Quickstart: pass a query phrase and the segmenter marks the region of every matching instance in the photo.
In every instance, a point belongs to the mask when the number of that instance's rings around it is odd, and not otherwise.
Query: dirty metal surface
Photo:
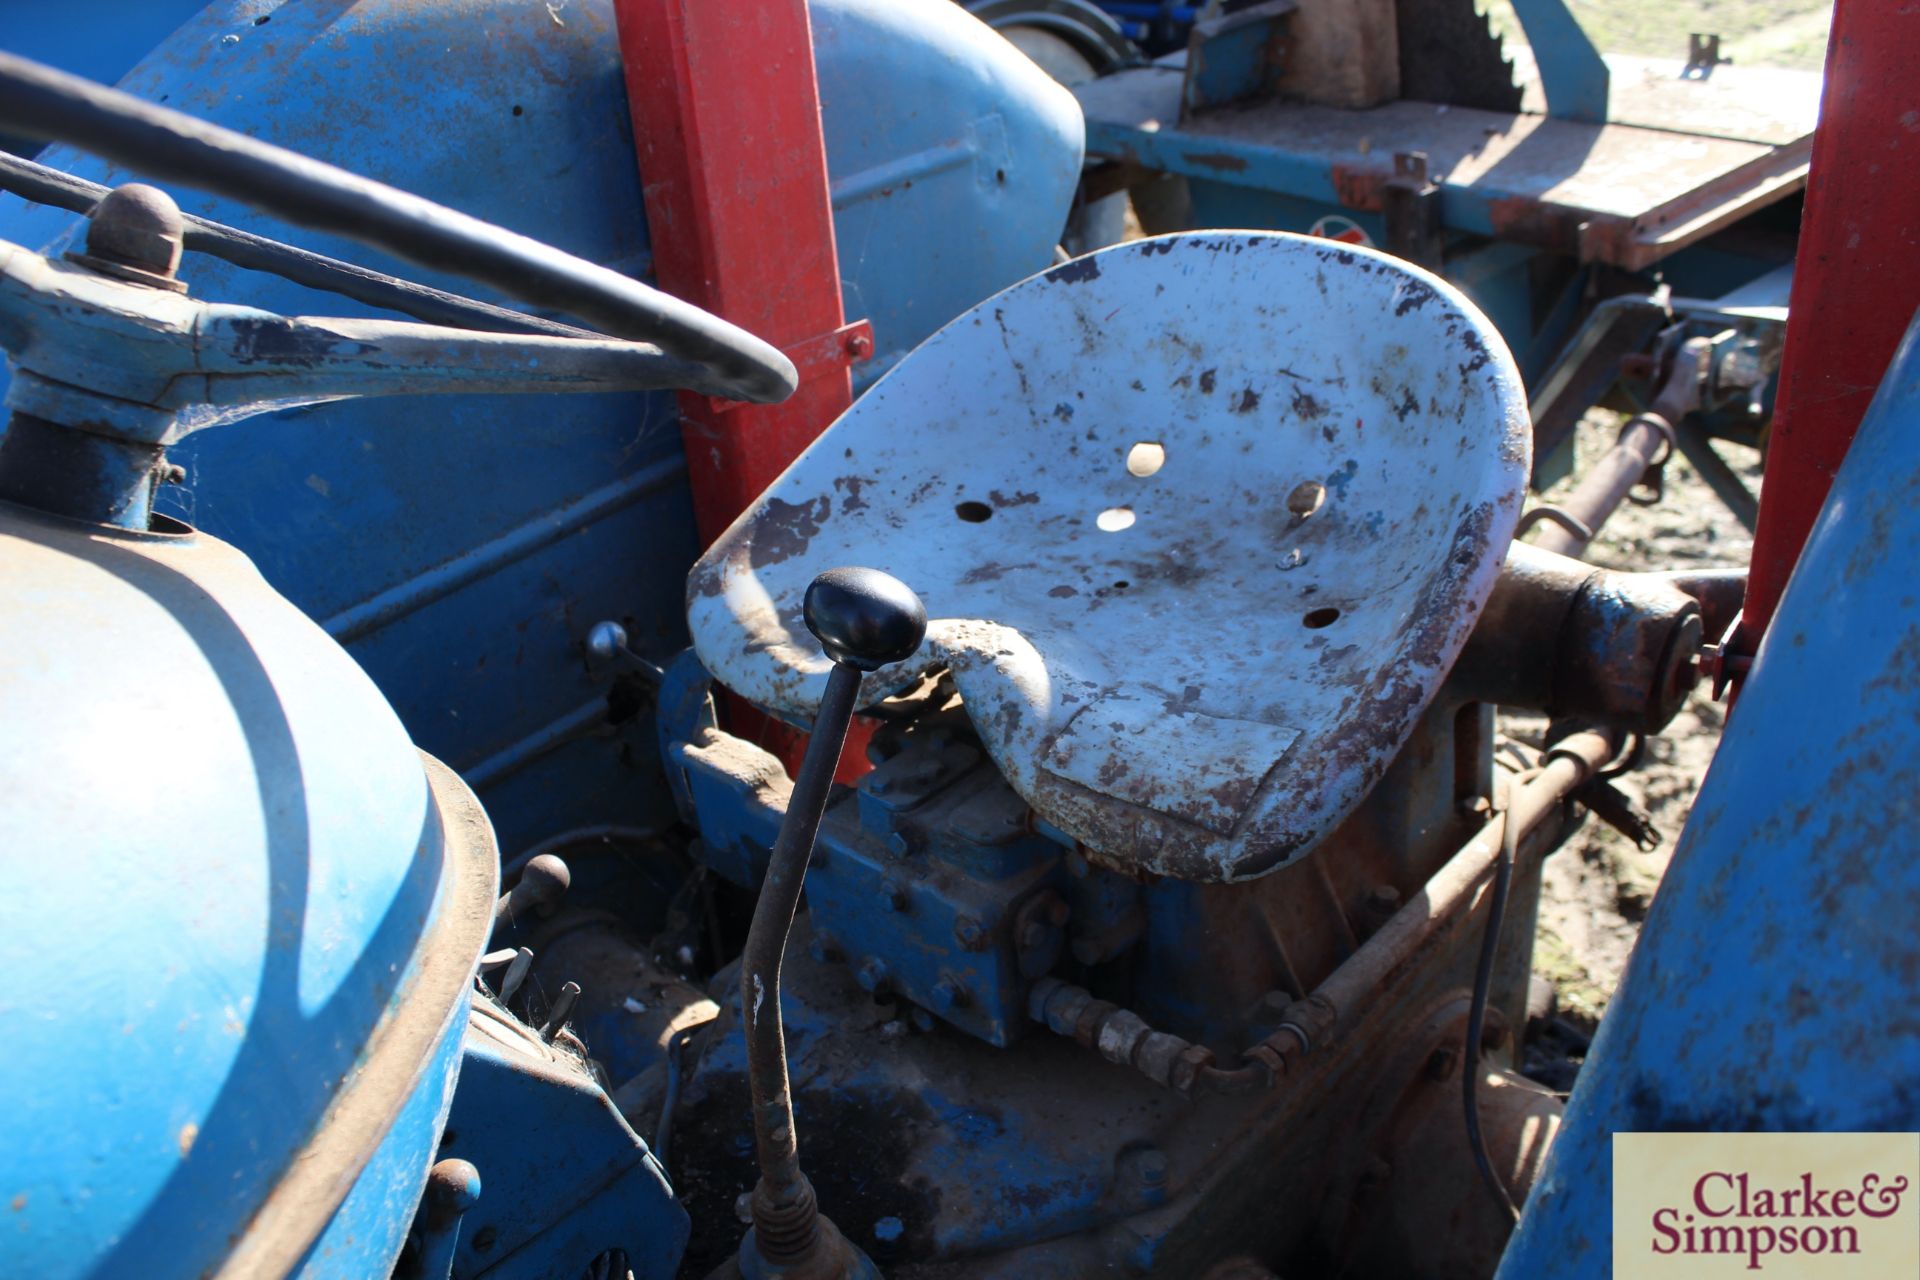
[[[1804,133],[1781,145],[1619,124],[1594,124],[1401,100],[1363,113],[1280,100],[1226,107],[1179,126],[1179,74],[1164,67],[1151,66],[1096,80],[1075,90],[1086,113],[1088,153],[1196,177],[1376,211],[1396,153],[1425,152],[1443,193],[1446,225],[1451,229],[1529,244],[1637,270],[1804,186],[1812,135]]]
[[[1458,652],[1490,589],[1514,525],[1530,459],[1524,393],[1498,334],[1448,285],[1383,255],[1291,236],[1241,232],[1166,237],[1108,250],[1025,281],[949,324],[828,431],[703,558],[689,578],[689,619],[699,657],[724,684],[789,718],[805,719],[823,688],[828,665],[798,619],[803,589],[818,571],[863,562],[894,572],[923,595],[932,620],[922,658],[869,676],[866,700],[882,698],[930,666],[947,666],[995,762],[1036,812],[1116,867],[1206,881],[1249,879],[1308,851],[1378,780]]]

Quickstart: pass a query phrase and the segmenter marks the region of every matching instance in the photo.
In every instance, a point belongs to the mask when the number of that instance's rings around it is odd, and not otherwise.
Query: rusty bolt
[[[872,354],[873,344],[871,336],[864,332],[857,332],[848,336],[846,340],[845,348],[848,355],[855,360],[864,360]]]
[[[1370,890],[1367,900],[1368,908],[1383,915],[1390,915],[1400,907],[1401,897],[1399,890],[1391,885],[1382,884],[1375,886]]]
[[[869,992],[878,994],[890,977],[890,968],[880,957],[869,957],[859,967],[856,978],[860,986]]]
[[[1466,818],[1484,820],[1491,815],[1491,804],[1487,797],[1475,795],[1462,798],[1458,805],[1459,813]]]
[[[169,485],[180,485],[186,482],[187,474],[183,465],[169,463],[162,466],[159,478],[161,483]]]
[[[914,841],[910,835],[903,831],[894,831],[887,840],[887,848],[895,857],[904,858],[914,852]]]
[[[1041,919],[1030,917],[1021,924],[1016,944],[1023,949],[1034,949],[1043,944],[1048,936],[1049,926]]]
[[[955,922],[954,931],[955,939],[968,949],[977,949],[982,942],[984,936],[981,924],[977,919],[969,915],[962,915]]]
[[[937,1009],[944,1012],[967,1006],[970,1002],[971,997],[965,986],[951,975],[944,975],[937,982],[933,992],[933,1001]]]
[[[1426,1064],[1426,1073],[1429,1079],[1439,1083],[1451,1079],[1461,1056],[1460,1049],[1449,1045],[1435,1049],[1429,1057]]]

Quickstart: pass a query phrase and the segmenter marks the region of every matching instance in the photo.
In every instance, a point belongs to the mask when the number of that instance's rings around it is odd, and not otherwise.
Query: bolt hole
[[[964,522],[979,524],[987,521],[993,516],[993,508],[986,503],[968,500],[958,503],[954,509],[957,517]]]
[[[1003,167],[995,170],[995,182],[1003,186],[1006,182],[1006,173]]]
[[[1097,528],[1107,532],[1119,532],[1129,528],[1136,522],[1136,515],[1130,507],[1121,506],[1106,509],[1100,512],[1096,519]]]
[[[1142,441],[1131,446],[1126,459],[1127,470],[1135,477],[1144,478],[1152,476],[1162,469],[1166,460],[1166,450],[1160,443]]]
[[[1326,497],[1325,486],[1315,481],[1309,480],[1302,482],[1291,491],[1286,501],[1289,511],[1296,517],[1303,520],[1317,512],[1324,505]]]
[[[515,117],[521,117],[524,113],[524,107],[516,103],[511,110],[511,114]]]
[[[271,15],[260,15],[253,20],[253,25],[258,26],[264,25],[271,20]]]
[[[1310,629],[1319,629],[1327,627],[1339,619],[1341,612],[1337,607],[1321,607],[1310,611],[1303,616],[1302,621],[1303,625]]]
[[[1130,585],[1129,580],[1119,580],[1113,583],[1113,588],[1117,590],[1126,590]]]

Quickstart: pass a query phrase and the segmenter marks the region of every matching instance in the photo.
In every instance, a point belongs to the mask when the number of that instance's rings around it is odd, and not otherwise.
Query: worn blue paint
[[[425,402],[345,402],[287,411],[186,442],[172,455],[189,473],[161,508],[242,546],[302,610],[325,620],[391,698],[414,739],[477,781],[508,849],[580,823],[653,823],[670,813],[643,724],[593,712],[609,688],[582,660],[578,640],[600,618],[623,618],[642,653],[670,653],[684,641],[679,604],[684,572],[697,550],[671,397],[633,394],[572,398],[456,396]],[[382,179],[642,277],[651,264],[608,0],[574,0],[555,9],[489,0],[315,6],[219,0],[130,73],[124,88]],[[945,0],[824,0],[811,6],[846,310],[874,321],[877,357],[856,373],[862,386],[966,305],[1050,262],[1079,174],[1081,127],[1075,104],[1003,41]],[[352,303],[190,254],[181,272],[199,297],[245,302],[289,314],[365,314]],[[71,216],[0,197],[0,235],[38,249],[68,232]],[[302,245],[460,291],[467,287],[325,237],[293,233]],[[282,238],[288,230],[228,203],[176,192],[187,209]],[[48,160],[104,181],[127,177],[56,148]]]
[[[605,1249],[623,1249],[635,1280],[669,1280],[675,1273],[692,1227],[646,1143],[628,1126],[578,1054],[561,1043],[549,1045],[490,1000],[480,997],[464,1029],[464,1059],[438,1157],[466,1159],[480,1171],[485,1186],[478,1202],[464,1214],[451,1273],[457,1280],[485,1276],[493,1280],[580,1275]]]
[[[0,614],[0,651],[8,656],[0,761],[12,800],[0,809],[0,844],[36,868],[0,938],[0,962],[13,977],[0,996],[0,1018],[21,1032],[0,1062],[0,1084],[9,1099],[7,1140],[0,1144],[0,1198],[13,1207],[0,1243],[0,1273],[50,1277],[126,1272],[202,1275],[224,1258],[362,1065],[377,1028],[416,998],[424,941],[455,904],[449,843],[419,758],[380,692],[319,629],[270,589],[240,553],[205,535],[157,537],[44,519],[12,508],[0,513],[0,570],[10,607]],[[432,1145],[431,1126],[409,1123],[386,1158],[419,1172]],[[434,1092],[445,1086],[425,1062],[408,1065]]]
[[[467,1002],[464,998],[443,1032],[434,1055],[421,1074],[421,1085],[412,1093],[386,1137],[319,1238],[295,1271],[300,1280],[365,1280],[385,1274],[399,1255],[413,1223],[430,1164],[442,1135],[462,1063],[462,1048],[467,1020]]]
[[[1610,75],[1606,63],[1564,0],[1513,0],[1513,8],[1536,60],[1549,116],[1596,124],[1607,121]]]
[[[1765,638],[1629,965],[1578,1081],[1561,1131],[1499,1274],[1503,1277],[1604,1277],[1611,1267],[1612,1136],[1631,1131],[1905,1131],[1920,1129],[1920,994],[1913,981],[1920,953],[1911,922],[1920,911],[1920,845],[1913,806],[1920,793],[1920,608],[1912,568],[1920,559],[1920,326],[1915,326],[1892,364],[1836,481]]]

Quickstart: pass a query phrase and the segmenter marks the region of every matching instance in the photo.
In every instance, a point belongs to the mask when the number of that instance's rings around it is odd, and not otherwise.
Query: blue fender
[[[1563,1127],[1497,1275],[1502,1279],[1606,1277],[1611,1269],[1612,1137],[1634,1131],[1902,1132],[1920,1129],[1920,991],[1912,976],[1920,970],[1920,835],[1915,826],[1915,797],[1920,796],[1920,597],[1913,580],[1920,553],[1920,328],[1917,323],[1896,356],[1839,474],[1763,643],[1621,984],[1571,1098]]]

